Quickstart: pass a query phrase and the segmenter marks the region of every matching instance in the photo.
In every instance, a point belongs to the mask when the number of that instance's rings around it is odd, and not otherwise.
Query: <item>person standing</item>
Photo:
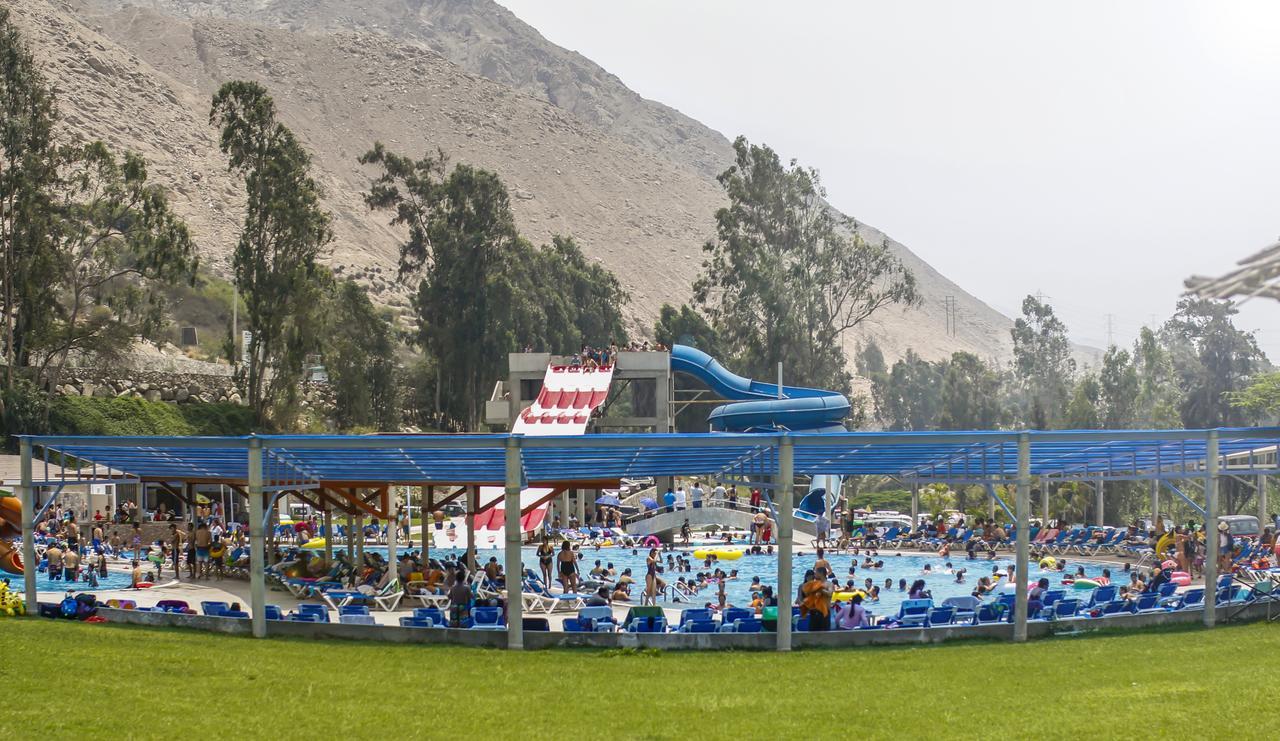
[[[646,583],[644,596],[642,604],[647,605],[657,605],[657,595],[662,593],[666,585],[665,581],[659,576],[660,561],[661,557],[657,548],[651,548],[646,559]]]
[[[209,574],[209,568],[210,550],[212,542],[212,536],[205,522],[201,521],[195,532],[194,539],[196,569],[195,574],[200,578],[207,578]]]
[[[555,549],[550,543],[548,537],[544,535],[537,549],[536,554],[538,560],[541,577],[546,588],[549,590],[553,576],[553,565],[555,558]]]
[[[750,496],[750,500],[749,500],[752,511],[759,511],[761,506],[762,498],[761,491],[757,488],[752,488]]]
[[[809,630],[815,632],[829,630],[830,603],[832,592],[827,576],[826,569],[819,568],[814,570],[811,578],[805,582],[801,589],[802,598],[801,603],[801,608],[803,615],[807,615]]]
[[[692,504],[692,508],[697,509],[701,509],[703,505],[704,491],[699,481],[695,480],[692,485],[690,492],[690,497]]]
[[[675,511],[676,495],[670,486],[669,486],[663,496],[663,504],[667,511]]]
[[[687,506],[687,496],[683,486],[678,486],[676,490],[675,500],[676,510],[681,511],[685,510]]]
[[[71,582],[77,581],[80,558],[77,548],[68,547],[66,551],[63,553],[62,560],[64,576],[64,581]]]

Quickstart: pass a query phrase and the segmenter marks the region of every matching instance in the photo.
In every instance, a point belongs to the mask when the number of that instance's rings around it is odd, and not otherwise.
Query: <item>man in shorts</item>
[[[205,521],[201,521],[196,530],[194,538],[195,542],[195,553],[197,568],[196,574],[201,578],[208,578],[209,572],[210,549],[212,542],[212,535]]]
[[[455,581],[448,594],[450,602],[449,611],[449,622],[451,628],[463,628],[470,619],[471,611],[472,593],[468,583],[465,570],[459,569],[455,576]]]

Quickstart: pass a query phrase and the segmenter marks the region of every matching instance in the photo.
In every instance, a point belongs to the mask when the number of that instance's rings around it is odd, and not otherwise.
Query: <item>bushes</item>
[[[54,434],[83,435],[235,435],[248,433],[252,428],[252,412],[247,408],[227,403],[193,404],[180,405],[127,398],[58,397],[51,408],[49,429]]]

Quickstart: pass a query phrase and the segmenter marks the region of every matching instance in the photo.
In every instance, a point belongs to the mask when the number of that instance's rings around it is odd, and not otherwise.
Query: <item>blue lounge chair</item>
[[[692,620],[685,623],[680,626],[679,632],[684,633],[713,633],[717,632],[717,625],[714,621],[706,620]]]
[[[1158,593],[1150,592],[1140,594],[1134,606],[1133,611],[1139,614],[1161,612],[1166,610],[1159,604],[1160,596]]]
[[[763,632],[763,622],[756,618],[752,617],[739,619],[734,621],[731,632],[740,633],[756,633]]]
[[[404,616],[399,618],[399,624],[401,627],[422,628],[430,628],[437,627],[437,624],[429,618],[418,618],[410,616]]]
[[[643,616],[633,618],[631,622],[626,626],[626,632],[633,633],[666,633],[668,628],[667,622],[665,617],[657,616]]]
[[[1191,588],[1172,598],[1177,601],[1168,605],[1171,609],[1177,610],[1204,609],[1204,588]]]
[[[1088,608],[1092,609],[1104,606],[1116,599],[1118,592],[1118,587],[1114,585],[1107,585],[1094,589],[1088,603]]]
[[[201,609],[201,613],[206,616],[221,616],[225,613],[230,610],[230,606],[227,602],[209,601],[203,601],[200,603]]]
[[[1130,602],[1123,600],[1114,600],[1101,605],[1101,611],[1100,616],[1103,617],[1121,614],[1129,614]]]
[[[950,625],[955,622],[956,612],[955,607],[945,606],[929,609],[926,616],[925,627],[929,627]]]
[[[372,615],[366,614],[347,613],[339,616],[339,621],[341,624],[354,625],[376,625],[376,621]]]
[[[446,625],[446,619],[441,609],[434,607],[427,607],[423,608],[414,608],[412,615],[413,619],[418,620],[428,620],[436,625],[441,626]]]
[[[345,605],[339,608],[339,616],[352,615],[370,615],[368,605]]]
[[[472,623],[471,628],[477,630],[505,630],[505,625],[501,608],[495,607],[475,607],[472,611]]]
[[[549,620],[544,617],[522,617],[522,627],[524,631],[539,632],[550,632],[550,627]]]
[[[613,614],[612,609],[606,606],[585,607],[578,611],[578,621],[589,621],[592,632],[614,632],[618,626],[617,621]]]
[[[1052,617],[1056,619],[1063,619],[1075,617],[1079,611],[1080,607],[1080,600],[1074,599],[1061,599],[1052,606]]]
[[[228,610],[221,615],[222,617],[231,618],[247,619],[251,616],[247,611],[239,610]]]
[[[927,623],[929,610],[933,607],[932,599],[916,599],[914,600],[905,600],[900,606],[897,620],[902,627],[924,627]]]
[[[284,620],[285,618],[283,613],[280,607],[276,605],[265,605],[265,616],[267,620]]]

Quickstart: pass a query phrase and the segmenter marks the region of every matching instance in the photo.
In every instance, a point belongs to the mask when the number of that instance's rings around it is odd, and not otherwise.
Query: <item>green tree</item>
[[[507,191],[497,174],[460,163],[449,171],[446,156],[438,152],[416,160],[389,151],[377,142],[359,161],[379,168],[364,199],[371,209],[395,212],[391,224],[406,229],[407,237],[401,246],[400,275],[420,275],[414,306],[419,323],[415,341],[431,358],[436,373],[433,405],[436,411],[473,429],[479,426],[482,389],[497,376],[504,375],[508,353],[525,345],[575,353],[582,344],[600,345],[626,339],[621,312],[628,297],[613,274],[587,259],[572,238],[556,236],[551,245],[535,248],[518,234]]]
[[[723,352],[719,336],[703,316],[687,304],[683,304],[678,308],[670,304],[664,303],[660,310],[658,319],[655,323],[654,332],[656,342],[669,348],[677,344],[692,346],[714,357],[720,357]]]
[[[872,393],[878,419],[890,430],[922,430],[937,429],[942,403],[943,380],[946,369],[945,363],[936,363],[924,360],[909,349],[905,356],[894,364],[889,372],[880,380],[873,380]]]
[[[1065,426],[1070,429],[1099,429],[1102,425],[1099,409],[1102,388],[1096,376],[1091,373],[1085,373],[1077,380],[1065,412]]]
[[[861,343],[855,356],[855,367],[857,374],[872,381],[888,372],[888,367],[883,352],[874,338],[870,338],[865,343]]]
[[[334,394],[334,419],[340,428],[375,427],[384,431],[398,429],[400,420],[399,393],[396,382],[395,337],[391,325],[375,308],[363,287],[351,280],[338,283],[331,298],[326,332],[325,365]]]
[[[78,353],[96,357],[101,362],[128,348],[135,336],[153,334],[165,321],[165,306],[157,285],[194,281],[197,265],[195,246],[184,223],[173,214],[162,187],[149,183],[145,163],[139,154],[127,153],[122,162],[100,141],[67,149],[57,194],[58,216],[50,245],[57,310],[34,335],[38,341],[40,377],[50,386],[57,386],[69,354]]]
[[[943,370],[940,410],[936,427],[946,430],[978,430],[995,429],[1000,425],[1002,414],[1001,403],[1002,383],[998,374],[975,355],[965,352],[955,352]]]
[[[16,28],[8,8],[0,6],[0,316],[4,324],[0,342],[5,370],[4,388],[14,389],[16,369],[27,364],[32,353],[31,336],[48,322],[57,309],[52,240],[56,230],[56,206],[53,201],[63,155],[53,135],[57,114],[53,92]]]
[[[1013,342],[1014,368],[1022,396],[1020,406],[1023,423],[1035,429],[1051,429],[1060,425],[1068,402],[1075,365],[1065,324],[1056,317],[1051,306],[1034,296],[1029,295],[1023,300],[1022,309],[1023,316],[1017,319],[1011,333]]]
[[[1122,429],[1134,426],[1137,420],[1137,408],[1140,390],[1138,371],[1134,357],[1126,350],[1118,348],[1113,345],[1106,351],[1099,375],[1100,393],[1099,403],[1102,427],[1108,429]]]
[[[302,377],[306,355],[320,350],[320,317],[323,277],[317,263],[332,238],[329,215],[321,206],[322,189],[310,175],[310,158],[294,134],[278,118],[272,99],[260,84],[235,80],[222,85],[213,98],[209,122],[221,130],[220,149],[228,156],[230,169],[243,177],[247,198],[245,219],[233,256],[234,278],[244,298],[248,322],[252,331],[247,368],[239,374],[258,423],[284,424],[296,410],[298,384]]]
[[[1272,372],[1255,376],[1244,389],[1230,393],[1228,397],[1231,405],[1236,408],[1244,410],[1254,416],[1254,422],[1259,419],[1272,420],[1280,413],[1280,373]]]
[[[1230,394],[1244,389],[1253,375],[1261,368],[1265,359],[1252,334],[1236,329],[1231,318],[1238,313],[1230,302],[1185,297],[1179,302],[1176,313],[1165,325],[1163,332],[1183,395],[1179,411],[1183,426],[1190,428],[1244,425],[1248,420],[1246,412],[1230,403]]]
[[[1134,346],[1134,368],[1138,385],[1134,414],[1136,425],[1156,429],[1168,429],[1180,426],[1179,410],[1182,396],[1170,354],[1158,335],[1149,328],[1143,327]]]
[[[856,224],[828,208],[817,171],[792,163],[784,166],[775,152],[766,146],[750,145],[743,136],[734,141],[735,164],[718,177],[730,203],[716,212],[717,236],[706,243],[703,270],[694,287],[695,301],[707,314],[728,349],[733,365],[747,375],[772,376],[779,362],[785,363],[793,383],[849,391],[849,379],[841,336],[884,307],[894,304],[911,305],[919,301],[914,277],[885,244],[869,245],[856,233]]]

